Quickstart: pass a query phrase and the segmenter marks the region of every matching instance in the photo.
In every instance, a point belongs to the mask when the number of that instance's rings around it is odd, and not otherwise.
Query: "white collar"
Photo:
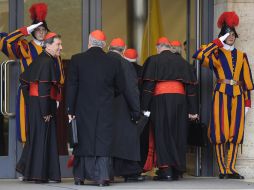
[[[43,41],[40,41],[34,38],[33,40],[36,45],[43,46]]]
[[[234,50],[234,45],[230,46],[230,45],[224,43],[223,46],[224,44],[223,48],[226,50],[227,50],[231,51]]]
[[[118,52],[120,51],[115,50],[111,50],[109,51],[114,52],[122,56],[123,57],[122,53]]]

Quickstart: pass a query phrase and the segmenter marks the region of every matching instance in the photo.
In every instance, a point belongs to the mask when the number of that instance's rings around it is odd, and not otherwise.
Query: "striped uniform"
[[[33,40],[29,42],[25,39],[23,37],[27,35],[28,35],[26,27],[23,27],[9,34],[4,36],[0,41],[0,50],[10,59],[16,60],[17,59],[19,60],[21,68],[21,72],[24,72],[26,69],[30,64],[42,51],[43,50],[41,46],[36,44]],[[16,120],[17,138],[22,142],[26,142],[26,131],[27,109],[25,106],[24,97],[20,87],[19,86],[16,105]],[[57,57],[55,61],[55,65],[57,72],[59,78],[60,76],[60,83],[63,84],[64,82],[64,78],[62,64],[60,56],[58,59]]]
[[[213,103],[209,128],[209,133],[208,133],[211,143],[216,144],[216,151],[220,172],[224,174],[237,172],[235,170],[235,161],[236,161],[238,145],[243,142],[245,114],[245,107],[251,107],[251,100],[250,91],[253,90],[253,83],[252,76],[247,56],[246,54],[234,48],[232,51],[224,49],[222,43],[217,39],[205,46],[202,46],[193,56],[193,58],[200,60],[202,65],[210,68],[214,73],[217,80],[221,80],[225,79],[239,81],[243,85],[233,84],[227,84],[223,82],[216,82],[213,95]],[[229,148],[228,155],[227,166],[225,166],[224,154],[225,144],[228,143]]]

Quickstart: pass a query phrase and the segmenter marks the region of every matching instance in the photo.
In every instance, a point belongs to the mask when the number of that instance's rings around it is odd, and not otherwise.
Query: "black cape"
[[[177,80],[182,82],[186,84],[190,84],[197,83],[196,77],[193,73],[191,65],[180,56],[182,55],[175,54],[169,51],[170,50],[166,50],[157,55],[151,56],[145,61],[144,66],[143,76],[143,80],[165,81],[173,80]]]
[[[142,80],[144,84],[143,84],[142,88],[148,88],[146,89],[152,93],[144,93],[144,89],[143,89],[141,106],[143,110],[149,110],[150,108],[152,98],[153,94],[153,90],[156,84],[155,82],[176,80],[182,82],[185,86],[185,90],[187,91],[188,113],[197,113],[197,96],[188,96],[188,94],[197,94],[197,80],[192,67],[187,61],[183,59],[181,55],[172,53],[168,49],[159,54],[151,56],[145,61],[144,66]]]
[[[45,52],[42,52],[30,65],[26,71],[21,74],[20,79],[23,86],[22,90],[25,92],[28,103],[29,113],[28,117],[29,121],[29,136],[24,148],[20,159],[16,167],[17,171],[23,175],[25,180],[33,180],[37,181],[40,180],[45,181],[49,180],[60,181],[61,179],[59,159],[57,150],[56,129],[56,102],[50,96],[50,90],[52,86],[57,84],[58,80],[55,73],[54,58]],[[29,96],[29,85],[33,82],[38,82],[38,96]],[[45,122],[43,117],[47,115],[53,115],[49,122]]]

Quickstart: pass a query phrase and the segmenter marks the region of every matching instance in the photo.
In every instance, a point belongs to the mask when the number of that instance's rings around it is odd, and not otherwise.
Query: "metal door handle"
[[[4,115],[5,113],[3,111],[3,100],[4,102],[3,97],[3,86],[2,85],[4,85],[3,82],[3,65],[4,65],[6,61],[5,61],[1,63],[0,70],[0,86],[1,86],[0,91],[0,106],[1,114]]]
[[[1,85],[3,85],[3,88],[2,86],[1,89],[1,113],[6,117],[11,117],[15,116],[15,113],[11,113],[7,111],[7,65],[8,63],[12,63],[16,61],[13,60],[7,60],[9,61],[4,61],[1,65]],[[4,75],[4,82],[3,79],[3,73]],[[3,94],[3,89],[4,87],[4,92]],[[3,100],[4,102],[4,107],[3,104]]]

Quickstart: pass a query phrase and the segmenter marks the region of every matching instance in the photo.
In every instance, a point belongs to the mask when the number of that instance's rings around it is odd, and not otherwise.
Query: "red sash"
[[[185,94],[185,89],[183,83],[178,81],[167,81],[163,82],[158,82],[156,85],[154,92],[154,96],[155,96],[163,94],[169,94],[173,93],[178,94]]]
[[[61,100],[61,91],[56,85],[52,85],[50,91],[50,95],[49,95],[51,99],[59,101]],[[38,83],[39,82],[32,82],[34,83],[30,83],[29,94],[31,96],[39,96]]]

